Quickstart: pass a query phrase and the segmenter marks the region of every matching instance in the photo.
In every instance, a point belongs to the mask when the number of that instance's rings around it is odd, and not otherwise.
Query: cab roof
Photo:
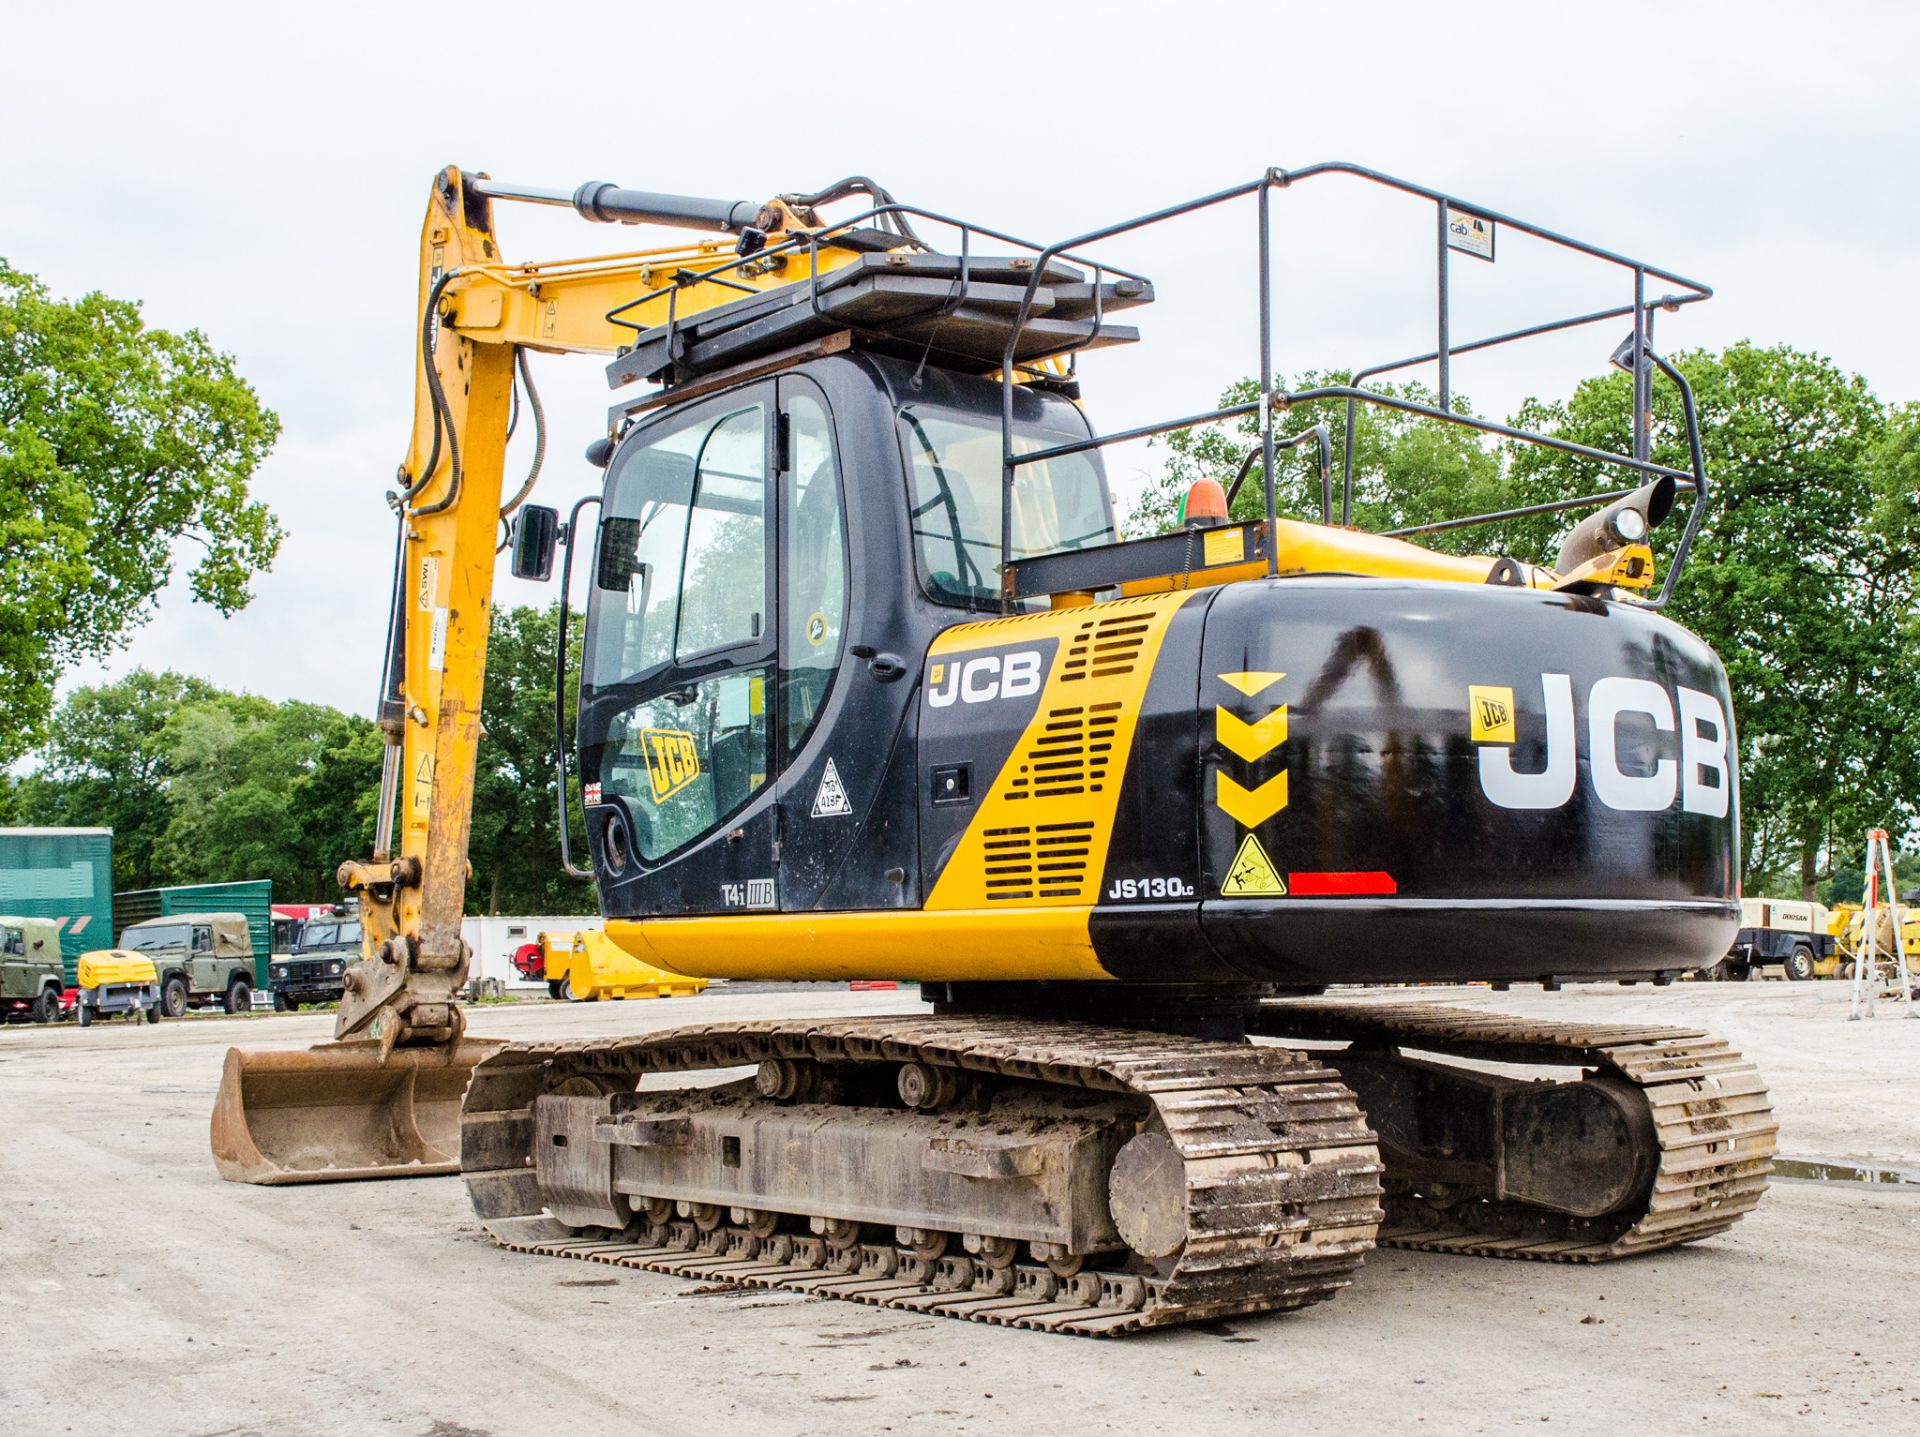
[[[158,916],[127,925],[123,931],[200,922],[247,922],[246,916],[238,912],[191,912]]]

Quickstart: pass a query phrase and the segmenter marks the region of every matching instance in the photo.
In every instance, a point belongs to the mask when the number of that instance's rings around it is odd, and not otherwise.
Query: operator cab
[[[588,832],[609,916],[912,905],[920,901],[911,682],[933,636],[951,623],[1001,611],[1001,387],[994,381],[874,353],[836,355],[670,409],[630,430],[610,461],[589,584],[578,737]],[[1089,450],[1021,468],[1013,493],[1012,552],[1016,558],[1113,544],[1114,512],[1098,453]],[[1069,398],[1036,385],[1014,391],[1016,453],[1091,437],[1085,416]],[[870,830],[864,820],[889,784],[897,789]]]

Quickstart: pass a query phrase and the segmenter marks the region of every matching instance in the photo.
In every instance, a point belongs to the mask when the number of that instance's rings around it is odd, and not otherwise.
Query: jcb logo
[[[927,700],[932,707],[944,708],[958,701],[971,704],[1032,695],[1041,688],[1042,654],[1036,650],[1020,650],[1002,656],[991,654],[953,662],[933,664],[929,670]]]
[[[1476,742],[1513,743],[1514,737],[1512,689],[1473,685],[1468,691],[1471,714],[1471,738]]]
[[[1605,806],[1622,811],[1654,812],[1668,809],[1678,796],[1684,811],[1723,819],[1730,811],[1732,773],[1729,758],[1729,728],[1723,708],[1715,696],[1680,686],[1672,692],[1646,679],[1608,676],[1593,683],[1587,699],[1587,749],[1593,794]],[[1551,673],[1541,675],[1546,729],[1545,767],[1534,773],[1516,772],[1512,759],[1512,709],[1508,709],[1506,731],[1495,740],[1483,718],[1482,703],[1510,690],[1469,689],[1470,735],[1480,745],[1478,760],[1482,792],[1499,807],[1519,810],[1558,809],[1572,798],[1578,774],[1577,729],[1571,676]],[[1630,773],[1621,764],[1618,729],[1626,715],[1644,715],[1657,735],[1677,733],[1677,745],[1661,743],[1668,752]]]
[[[698,754],[693,734],[683,731],[647,728],[641,731],[640,738],[647,764],[652,801],[657,805],[693,781],[700,773]]]

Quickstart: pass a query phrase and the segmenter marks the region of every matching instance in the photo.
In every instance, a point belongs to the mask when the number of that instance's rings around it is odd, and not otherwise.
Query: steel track
[[[1675,1246],[1721,1233],[1756,1206],[1767,1185],[1778,1127],[1763,1080],[1754,1065],[1722,1041],[1700,1030],[1650,1026],[1554,1024],[1439,1005],[1384,1005],[1305,1000],[1262,1004],[1256,1030],[1284,1039],[1339,1039],[1363,1046],[1389,1046],[1469,1059],[1584,1067],[1639,1087],[1649,1105],[1660,1153],[1651,1184],[1638,1210],[1583,1219],[1511,1203],[1471,1201],[1440,1208],[1388,1175],[1382,1245],[1492,1257],[1573,1262],[1601,1262]]]
[[[789,1290],[959,1318],[1083,1335],[1117,1335],[1172,1324],[1323,1302],[1352,1279],[1381,1222],[1382,1167],[1353,1094],[1309,1054],[1274,1046],[1205,1042],[1114,1028],[1010,1018],[906,1018],[717,1025],[587,1044],[512,1044],[478,1066],[463,1114],[463,1172],[477,1213],[496,1242],[517,1251],[611,1263],[693,1279]],[[645,1074],[743,1068],[773,1057],[860,1064],[917,1061],[1008,1079],[1144,1097],[1186,1164],[1186,1242],[1170,1265],[1093,1265],[1066,1277],[1039,1263],[986,1264],[951,1250],[936,1256],[886,1242],[836,1247],[805,1233],[805,1214],[792,1214],[771,1237],[732,1224],[634,1223],[626,1231],[570,1229],[546,1215],[532,1156],[532,1104],[543,1092],[632,1089]],[[1442,1207],[1387,1173],[1382,1245],[1513,1259],[1601,1262],[1720,1234],[1756,1205],[1766,1187],[1777,1128],[1760,1074],[1724,1042],[1698,1030],[1644,1026],[1560,1025],[1436,1005],[1353,1004],[1314,1000],[1264,1003],[1251,1026],[1261,1035],[1394,1047],[1473,1060],[1580,1067],[1634,1084],[1647,1097],[1659,1150],[1653,1181],[1635,1209],[1581,1219],[1518,1204],[1475,1200]]]
[[[477,1067],[463,1114],[463,1171],[477,1213],[496,1242],[518,1251],[612,1263],[689,1278],[786,1289],[953,1317],[1082,1335],[1114,1335],[1182,1322],[1306,1306],[1345,1287],[1375,1241],[1382,1170],[1371,1134],[1350,1090],[1310,1057],[1282,1048],[1178,1039],[1133,1030],[1000,1018],[888,1018],[828,1022],[780,1021],[706,1027],[578,1045],[518,1044],[503,1049]],[[573,1232],[546,1215],[532,1156],[532,1104],[543,1092],[629,1089],[646,1073],[738,1068],[774,1058],[865,1063],[919,1061],[1002,1078],[1144,1097],[1184,1162],[1186,1240],[1164,1267],[1094,1264],[1066,1277],[1039,1263],[988,1264],[950,1250],[936,1257],[885,1242],[832,1248],[787,1216],[785,1230],[766,1237],[725,1222],[703,1232],[690,1221]]]

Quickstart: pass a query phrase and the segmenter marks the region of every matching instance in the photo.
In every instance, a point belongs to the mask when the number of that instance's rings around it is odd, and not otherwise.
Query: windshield
[[[898,432],[909,475],[912,526],[925,585],[935,601],[974,607],[998,607],[1003,473],[999,417],[911,403],[899,409]],[[1012,557],[1016,559],[1113,543],[1116,537],[1103,476],[1091,452],[1084,452],[1018,468],[1013,491]],[[1026,421],[1015,425],[1014,451],[1021,455],[1086,436],[1084,432]]]
[[[152,950],[174,947],[186,947],[189,942],[189,925],[182,924],[134,929],[123,934],[122,947],[134,950]]]
[[[346,922],[309,922],[293,950],[297,953],[325,949],[349,947],[357,948],[362,940],[359,920],[351,920]]]

